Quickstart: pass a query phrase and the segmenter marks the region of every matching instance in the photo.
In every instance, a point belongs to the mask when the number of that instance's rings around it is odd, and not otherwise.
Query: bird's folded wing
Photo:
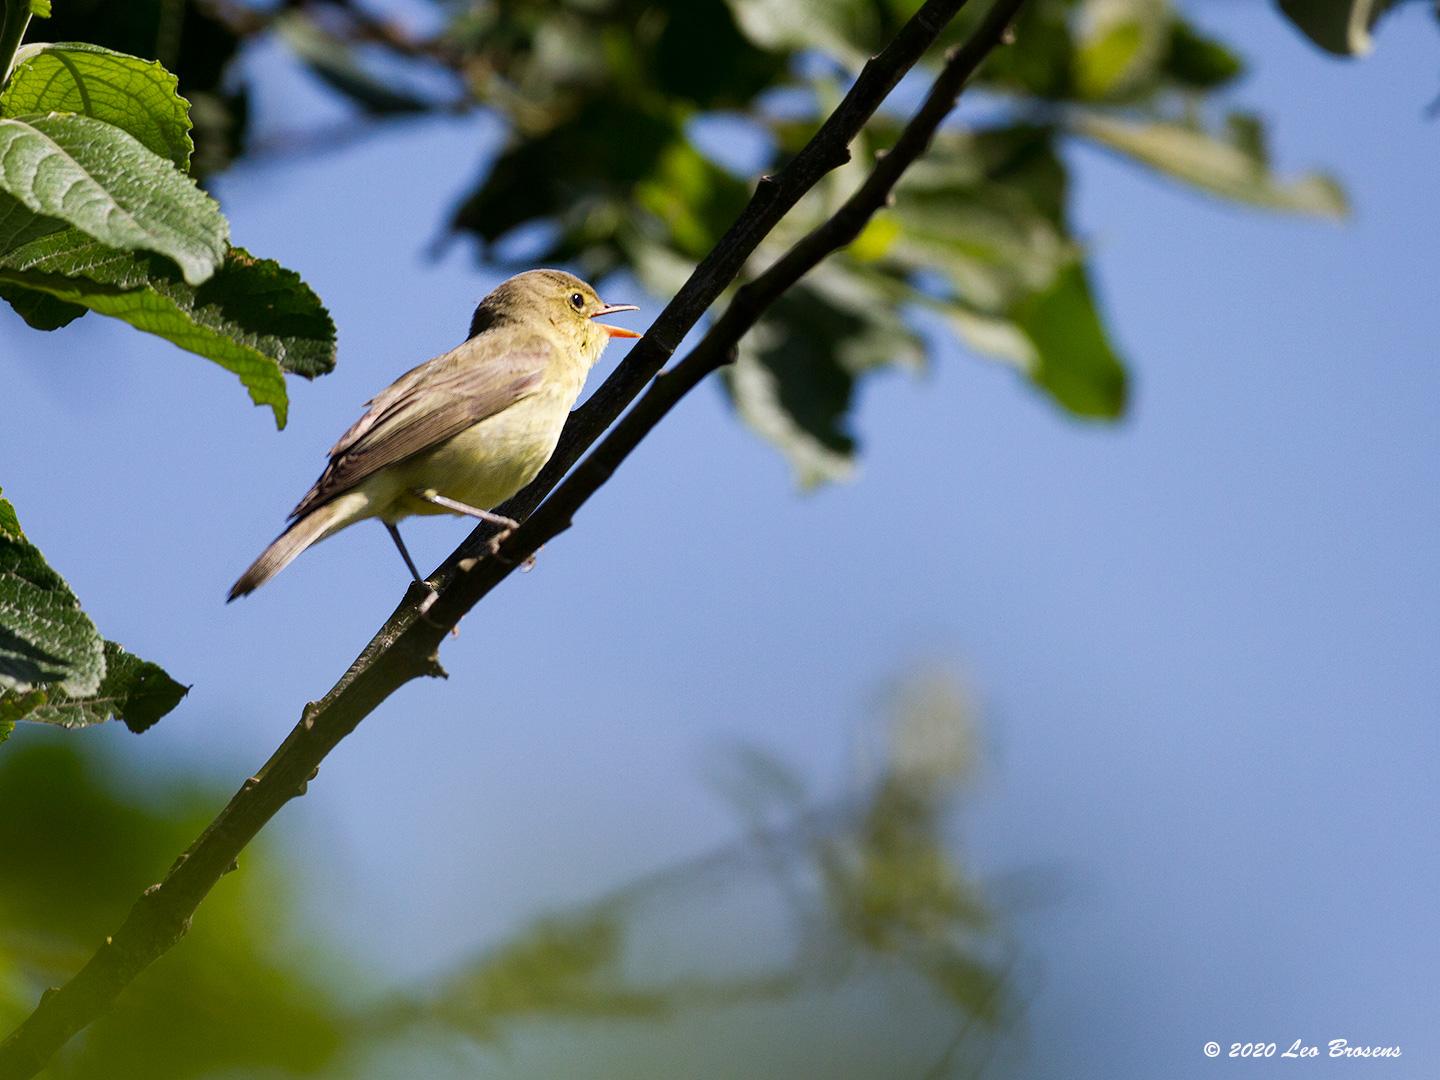
[[[321,477],[290,514],[295,519],[351,488],[378,471],[439,444],[475,424],[506,409],[539,388],[555,347],[540,335],[520,337],[481,361],[466,352],[479,342],[477,338],[407,373],[373,399],[367,411],[341,438],[331,450],[331,460]]]

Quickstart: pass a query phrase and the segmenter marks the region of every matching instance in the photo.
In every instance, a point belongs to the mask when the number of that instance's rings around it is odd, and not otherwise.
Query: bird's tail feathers
[[[347,498],[341,497],[318,507],[293,522],[280,536],[276,538],[232,586],[227,598],[227,603],[252,592],[275,576],[307,548],[356,518],[355,509]]]

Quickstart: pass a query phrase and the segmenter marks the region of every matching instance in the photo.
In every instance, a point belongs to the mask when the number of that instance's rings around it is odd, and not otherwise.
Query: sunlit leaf
[[[201,284],[214,273],[224,259],[228,226],[216,203],[169,161],[153,153],[132,136],[111,124],[73,113],[0,118],[0,187],[32,212],[65,221],[112,249],[153,251],[175,260],[189,284]]]
[[[1088,0],[1083,9],[1084,35],[1078,43],[1074,59],[1076,89],[1083,98],[1097,100],[1122,97],[1152,82],[1170,44],[1170,9],[1165,0]]]
[[[1077,262],[1064,267],[1048,286],[1023,298],[1004,314],[987,313],[960,302],[940,306],[948,325],[966,345],[979,353],[1011,364],[1067,411],[1083,417],[1112,419],[1124,414],[1127,380],[1124,365],[1111,347],[1082,265]]]
[[[190,135],[189,103],[177,93],[178,79],[160,64],[86,43],[30,44],[20,48],[11,80],[0,97],[0,115],[13,116],[59,112],[82,114],[122,128],[155,154],[173,161],[181,170],[187,170],[193,147]]]
[[[1052,130],[1043,127],[1017,126],[946,140],[934,156],[920,162],[908,173],[898,191],[892,213],[900,228],[889,253],[913,270],[928,270],[944,275],[970,306],[983,310],[1004,311],[1017,299],[1051,282],[1058,268],[1072,258],[1074,246],[1064,232],[1065,173],[1054,151]]]
[[[682,253],[698,260],[709,250],[744,206],[748,193],[745,185],[705,157],[687,143],[677,141],[670,144],[660,158],[654,178],[643,181],[634,188],[634,201],[653,215],[657,223],[662,223],[671,245]]]
[[[1194,127],[1169,122],[1120,119],[1091,112],[1076,112],[1070,119],[1073,130],[1097,143],[1218,196],[1272,209],[1330,217],[1343,217],[1349,206],[1338,184],[1330,177],[1314,172],[1286,182],[1274,177],[1256,151],[1259,144],[1258,132],[1251,126],[1243,139],[1236,139],[1233,128],[1227,140]]]
[[[1092,295],[1083,266],[1077,262],[1062,271],[1050,287],[1023,300],[1011,313],[1016,326],[1028,337],[1035,351],[1029,377],[1071,412],[1084,417],[1115,418],[1122,414],[1126,405],[1127,383],[1125,370],[1110,344]]]

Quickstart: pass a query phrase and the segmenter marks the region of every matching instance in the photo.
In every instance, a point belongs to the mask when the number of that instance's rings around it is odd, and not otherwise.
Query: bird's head
[[[471,337],[499,323],[536,322],[548,325],[573,347],[587,365],[593,365],[611,338],[639,338],[638,332],[594,321],[599,317],[622,311],[639,310],[635,305],[624,304],[614,305],[605,304],[590,285],[567,271],[540,269],[522,273],[505,280],[480,302],[472,319],[470,330]]]

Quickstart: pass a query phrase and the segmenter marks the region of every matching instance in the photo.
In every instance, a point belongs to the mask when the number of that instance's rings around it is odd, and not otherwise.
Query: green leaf
[[[159,666],[129,654],[115,642],[103,641],[71,590],[23,534],[12,504],[0,497],[0,742],[19,719],[76,727],[99,723],[115,716],[136,732],[143,731],[175,707],[188,690],[169,677]]]
[[[87,309],[78,305],[67,303],[45,293],[23,288],[12,284],[0,284],[0,299],[4,299],[32,328],[44,331],[59,329],[85,314]]]
[[[1013,364],[1035,384],[1069,412],[1083,417],[1113,419],[1123,415],[1127,400],[1127,371],[1110,345],[1092,296],[1083,265],[1077,261],[1065,266],[1048,286],[1022,299],[1004,316],[978,311],[960,302],[941,307],[955,333],[975,350]]]
[[[1381,16],[1393,6],[1395,0],[1279,0],[1279,8],[1298,28],[1316,44],[1333,53],[1344,56],[1365,56],[1373,47],[1371,30]]]
[[[1013,312],[1014,323],[1028,337],[1034,348],[1034,361],[1029,374],[1033,381],[1052,395],[1063,407],[1080,416],[1113,419],[1123,414],[1127,399],[1127,379],[1125,369],[1109,344],[1082,265],[1076,261],[1059,274],[1051,287],[1022,301]]]
[[[1176,18],[1173,23],[1167,53],[1162,65],[1164,73],[1181,87],[1203,91],[1213,90],[1232,82],[1244,72],[1243,61],[1222,43],[1201,33],[1184,20]]]
[[[726,386],[739,414],[748,424],[785,454],[801,487],[848,478],[853,472],[856,443],[848,428],[856,381],[871,370],[897,363],[917,369],[925,358],[920,340],[901,318],[894,303],[883,301],[882,281],[876,276],[843,270],[840,264],[826,263],[778,301],[742,343],[736,363],[726,369]]]
[[[1153,84],[1156,72],[1167,51],[1170,39],[1171,13],[1165,0],[1088,0],[1083,9],[1086,34],[1078,44],[1074,57],[1075,69],[1074,84],[1082,99],[1095,100],[1123,97]]]
[[[34,213],[66,221],[112,249],[153,251],[173,259],[191,285],[203,283],[218,269],[225,257],[228,226],[217,205],[169,161],[153,153],[127,132],[91,117],[66,113],[0,119],[0,187]]]
[[[756,45],[776,51],[788,50],[821,49],[855,68],[863,64],[872,49],[878,46],[879,30],[875,5],[867,0],[812,0],[806,3],[796,3],[792,0],[728,0],[731,11],[742,32]]]
[[[0,497],[0,696],[10,700],[9,709],[16,708],[15,696],[48,686],[77,697],[97,691],[105,670],[102,639],[70,589],[23,534],[11,503]]]
[[[897,189],[893,215],[901,229],[891,248],[891,256],[912,271],[930,270],[943,274],[971,307],[994,312],[1004,312],[1018,298],[1046,285],[1073,256],[1074,245],[1065,233],[1064,212],[1066,177],[1054,148],[1052,129],[1022,125],[969,135],[953,135],[937,142],[933,154],[913,165]]]
[[[1263,143],[1253,122],[1231,130],[1229,139],[1214,136],[1196,127],[1161,121],[1131,121],[1080,111],[1071,114],[1070,125],[1076,133],[1160,171],[1221,197],[1272,209],[1337,218],[1349,212],[1344,193],[1332,178],[1313,172],[1295,180],[1283,182],[1274,177],[1256,149]]]
[[[30,712],[26,719],[71,728],[90,726],[113,718],[122,721],[133,733],[143,732],[176,707],[189,688],[175,681],[158,665],[134,656],[113,641],[104,641],[104,654],[106,665],[105,675],[94,695],[77,697],[58,692]]]
[[[0,279],[125,321],[217,363],[238,375],[256,404],[271,406],[281,428],[286,421],[287,397],[282,374],[287,371],[310,379],[334,369],[335,329],[327,310],[298,275],[269,260],[260,260],[237,248],[231,248],[220,271],[198,288],[187,285],[164,259],[112,251],[69,228],[34,240],[0,256]]]
[[[44,704],[48,699],[47,692],[39,688],[24,692],[13,691],[0,691],[0,742],[3,742],[16,721],[23,719],[30,713]]]
[[[712,162],[688,143],[677,141],[670,144],[658,161],[655,176],[641,182],[633,188],[634,203],[649,212],[668,232],[671,245],[680,252],[698,260],[706,254],[744,207],[748,197],[747,186]]]
[[[1071,5],[1058,3],[1028,3],[1022,7],[1012,26],[1016,47],[997,49],[988,58],[977,74],[978,80],[986,85],[1048,100],[1064,100],[1074,96],[1075,46],[1071,28]],[[973,28],[980,16],[977,8],[963,10],[957,22]]]
[[[18,50],[16,67],[0,101],[0,115],[13,116],[59,112],[80,114],[115,125],[131,135],[152,152],[171,161],[183,171],[188,169],[193,146],[190,135],[189,103],[177,94],[177,78],[158,63],[86,43],[30,44]]]
[[[580,261],[589,276],[602,276],[605,260],[614,261],[616,227],[634,210],[636,185],[653,184],[679,149],[683,159],[687,146],[680,111],[664,105],[646,106],[599,100],[541,136],[518,141],[499,156],[484,182],[465,199],[452,218],[452,228],[472,232],[489,244],[520,226],[540,220],[554,220],[559,226],[559,239],[536,258],[551,261]],[[709,221],[711,207],[695,209]],[[625,147],[622,156],[614,153],[617,146]]]
[[[51,14],[51,4],[50,0],[29,0],[29,8],[32,16],[43,18],[49,18]]]

